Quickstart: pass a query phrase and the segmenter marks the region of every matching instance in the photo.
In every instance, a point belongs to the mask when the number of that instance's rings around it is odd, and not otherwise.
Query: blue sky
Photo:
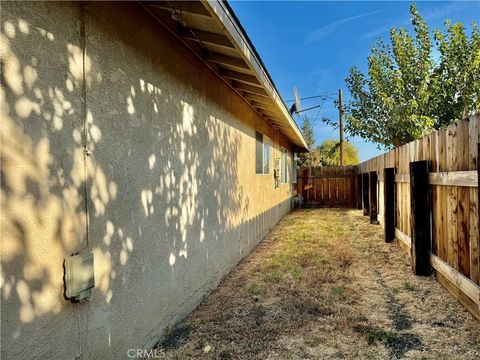
[[[367,64],[367,57],[371,44],[379,36],[387,40],[390,27],[410,27],[408,9],[411,2],[401,1],[271,1],[237,1],[229,1],[259,53],[283,98],[288,100],[293,98],[293,86],[297,87],[301,96],[325,94],[335,98],[338,94],[338,89],[342,87],[346,100],[349,96],[344,81],[351,66],[356,65],[365,72]],[[431,30],[442,27],[445,19],[462,22],[466,27],[469,35],[472,21],[480,22],[480,3],[476,1],[465,2],[455,1],[421,1],[416,3],[421,14],[426,20]],[[317,144],[328,138],[338,138],[338,131],[324,124],[320,118],[327,117],[338,120],[338,111],[334,106],[332,99],[326,99],[319,110],[306,112],[313,123]],[[361,161],[366,160],[385,151],[378,150],[376,144],[368,143],[357,137],[350,140],[359,148]],[[302,108],[321,104],[322,100],[302,101]],[[297,123],[301,124],[301,119],[296,117]]]

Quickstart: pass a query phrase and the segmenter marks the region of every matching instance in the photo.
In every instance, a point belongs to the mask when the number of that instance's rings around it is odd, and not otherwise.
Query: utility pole
[[[343,153],[344,155],[343,148],[343,112],[342,95],[342,91],[343,90],[339,89],[339,121],[340,141],[339,147],[340,155],[340,166],[343,166]]]

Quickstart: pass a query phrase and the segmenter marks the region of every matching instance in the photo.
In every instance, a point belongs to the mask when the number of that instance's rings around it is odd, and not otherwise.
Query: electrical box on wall
[[[280,184],[280,158],[275,158],[274,163],[274,176],[275,188],[278,188]]]
[[[76,301],[91,297],[91,289],[95,286],[94,275],[94,260],[93,253],[86,251],[82,251],[82,252],[72,255],[65,260],[65,294],[67,298]]]

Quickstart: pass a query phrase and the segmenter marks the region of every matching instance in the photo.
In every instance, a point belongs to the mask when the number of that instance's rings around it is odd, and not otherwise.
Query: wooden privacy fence
[[[305,207],[353,207],[354,203],[355,183],[354,184],[355,166],[317,166],[315,167],[303,167],[298,170],[297,188],[297,192],[303,196]]]
[[[361,189],[361,202],[365,215],[369,215],[372,222],[378,220],[385,230],[385,241],[392,241],[395,237],[403,248],[409,251],[416,274],[427,275],[432,267],[437,278],[473,315],[480,319],[480,293],[479,192],[478,187],[479,165],[478,157],[480,137],[480,113],[467,118],[416,141],[411,142],[360,164],[356,176],[356,181]]]

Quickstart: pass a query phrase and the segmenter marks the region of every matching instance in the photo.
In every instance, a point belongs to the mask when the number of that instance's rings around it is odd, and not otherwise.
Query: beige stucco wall
[[[249,252],[290,208],[291,185],[286,184],[275,190],[273,176],[255,175],[255,129],[265,134],[273,140],[271,170],[280,145],[292,150],[290,144],[267,124],[236,94],[203,65],[200,61],[135,4],[89,3],[85,10],[78,3],[3,3],[1,17],[2,88],[1,93],[1,250],[2,276],[1,301],[2,359],[35,358],[125,359],[129,348],[153,346],[166,328],[188,314],[234,265]],[[95,287],[91,302],[71,303],[63,299],[63,260],[68,254],[85,248],[95,252]],[[84,158],[85,143],[90,153]]]

